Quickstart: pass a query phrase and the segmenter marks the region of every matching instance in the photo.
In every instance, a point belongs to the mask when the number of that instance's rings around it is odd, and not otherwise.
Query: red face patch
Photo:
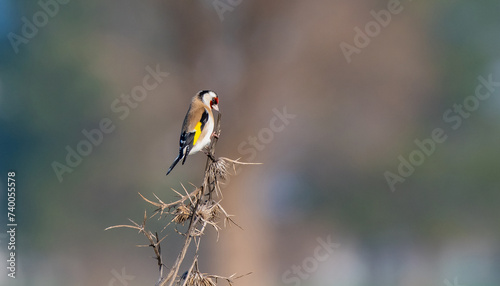
[[[211,104],[212,105],[217,105],[219,102],[218,98],[216,97],[212,99]]]

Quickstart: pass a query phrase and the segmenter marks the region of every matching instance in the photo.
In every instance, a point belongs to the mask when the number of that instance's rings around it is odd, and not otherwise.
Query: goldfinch
[[[181,159],[183,164],[184,164],[188,155],[193,154],[201,150],[210,144],[214,126],[214,117],[212,111],[213,110],[219,111],[218,105],[219,101],[218,96],[215,92],[208,90],[202,90],[193,97],[182,126],[180,138],[180,143],[179,154],[170,167],[166,174],[167,176]]]

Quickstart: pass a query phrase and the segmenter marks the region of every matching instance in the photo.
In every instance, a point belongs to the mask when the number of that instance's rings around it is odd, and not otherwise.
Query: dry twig
[[[225,226],[230,221],[239,227],[221,205],[222,193],[219,184],[227,179],[230,174],[231,166],[234,171],[236,165],[253,165],[259,163],[247,163],[222,157],[215,158],[215,147],[219,136],[215,136],[206,151],[207,157],[203,183],[201,187],[196,187],[190,192],[182,185],[184,195],[172,189],[180,199],[167,204],[154,193],[155,201],[148,199],[139,193],[143,200],[155,207],[152,215],[148,219],[146,210],[141,225],[130,219],[131,225],[117,225],[106,228],[106,230],[117,228],[129,228],[136,229],[146,237],[149,242],[149,245],[139,245],[139,247],[152,247],[159,267],[159,278],[156,286],[171,286],[175,284],[185,286],[215,286],[218,280],[224,280],[231,286],[234,280],[249,274],[237,277],[233,275],[226,277],[201,273],[198,268],[198,252],[201,239],[207,226],[211,226],[217,233],[218,240],[220,227],[217,222],[221,215]],[[158,214],[159,218],[171,216],[170,220],[164,227],[162,231],[172,224],[181,226],[188,222],[188,227],[184,232],[173,229],[184,237],[184,244],[168,273],[164,275],[165,266],[162,259],[160,243],[167,237],[159,238],[158,231],[154,233],[146,228],[146,221]],[[187,251],[194,240],[195,254],[188,270],[179,277],[180,269],[184,263]],[[216,134],[220,134],[220,114],[219,112],[215,128]],[[219,198],[217,202],[214,198]]]

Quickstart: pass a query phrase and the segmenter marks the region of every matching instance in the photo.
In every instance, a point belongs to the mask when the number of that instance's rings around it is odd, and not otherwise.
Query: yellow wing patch
[[[193,146],[195,145],[199,138],[201,134],[201,127],[202,123],[200,122],[199,121],[195,127],[195,132],[193,142]]]

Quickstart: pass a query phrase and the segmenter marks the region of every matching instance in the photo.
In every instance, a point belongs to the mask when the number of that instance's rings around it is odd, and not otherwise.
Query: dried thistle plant
[[[175,215],[172,221],[178,224],[184,224],[184,222],[188,220],[191,215],[191,211],[186,205],[182,204],[178,206],[174,214]]]
[[[216,159],[216,160],[210,163],[209,166],[209,176],[212,180],[216,180],[219,179],[223,181],[225,181],[230,173],[228,171],[229,165],[226,160],[222,159]]]
[[[224,182],[229,176],[231,167],[235,170],[235,164],[257,164],[240,162],[239,159],[233,160],[224,157],[214,158],[215,146],[218,140],[216,135],[207,149],[207,162],[202,186],[198,187],[193,185],[194,189],[190,192],[182,185],[183,193],[173,190],[180,198],[167,204],[154,194],[155,200],[150,200],[139,193],[143,200],[150,204],[155,208],[152,215],[148,218],[146,210],[141,225],[130,219],[132,225],[117,225],[106,228],[106,230],[116,228],[134,228],[144,235],[150,244],[145,245],[139,245],[139,247],[152,247],[159,267],[159,278],[156,286],[188,285],[197,286],[215,286],[219,280],[224,280],[231,286],[234,280],[243,276],[234,278],[234,274],[228,277],[213,275],[202,273],[198,270],[198,252],[201,239],[207,226],[212,227],[216,230],[218,239],[220,227],[217,222],[222,219],[225,227],[228,223],[233,223],[239,227],[221,205],[222,197],[222,192],[220,188],[220,182]],[[147,221],[157,215],[159,219],[170,218],[161,231],[165,231],[173,222],[174,226],[184,226],[187,222],[187,229],[183,231],[174,230],[184,237],[184,243],[174,263],[169,269],[168,273],[164,273],[166,266],[163,262],[161,250],[161,244],[166,237],[166,235],[160,239],[158,232],[153,232],[145,228]],[[187,251],[192,244],[195,249],[195,254],[188,270],[183,275],[179,275],[181,267],[186,264],[185,260]],[[220,113],[219,113],[215,129],[216,133],[220,135]]]

